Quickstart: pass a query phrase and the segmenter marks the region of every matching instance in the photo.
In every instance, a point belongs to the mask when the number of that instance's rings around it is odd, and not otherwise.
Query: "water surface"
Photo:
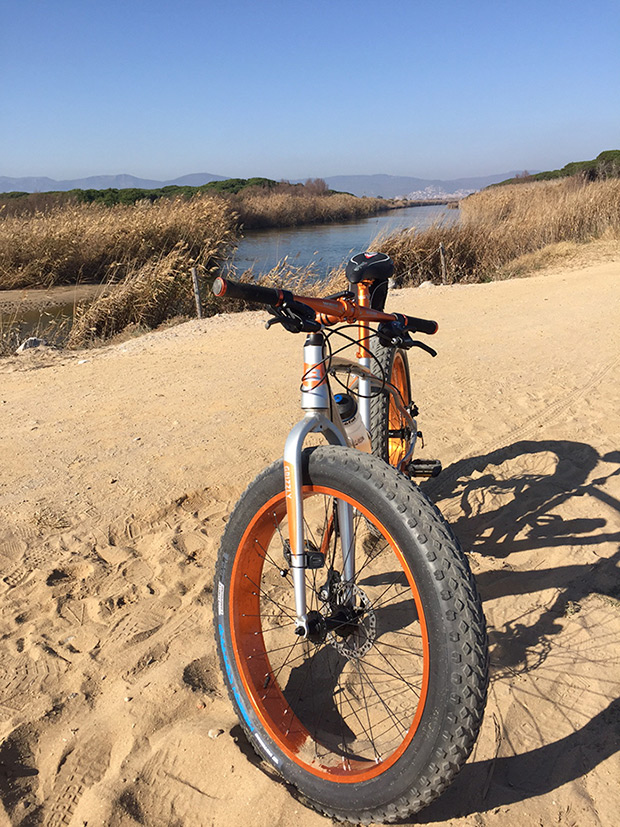
[[[269,271],[286,257],[288,264],[298,267],[313,265],[319,275],[325,275],[331,269],[342,265],[353,254],[369,250],[377,236],[408,228],[424,229],[435,222],[453,223],[458,220],[458,210],[441,205],[435,205],[392,210],[386,213],[355,221],[255,231],[248,232],[241,241],[233,260],[234,266],[240,271],[252,268],[257,275]]]
[[[458,220],[458,210],[438,205],[393,210],[368,218],[345,222],[276,229],[251,231],[242,239],[233,258],[233,264],[238,272],[252,268],[256,275],[269,271],[286,257],[288,264],[297,267],[312,265],[319,277],[326,275],[331,269],[343,265],[352,254],[369,250],[377,236],[408,228],[424,229],[435,222],[453,223]],[[12,337],[20,341],[31,335],[43,335],[52,328],[70,322],[75,312],[77,296],[67,301],[67,290],[74,289],[63,286],[44,291],[28,291],[34,295],[40,292],[47,300],[41,304],[16,301],[4,307],[0,304],[0,334],[13,329]],[[91,290],[99,292],[101,286],[89,286]],[[8,291],[3,298],[8,300],[9,294],[19,291]]]

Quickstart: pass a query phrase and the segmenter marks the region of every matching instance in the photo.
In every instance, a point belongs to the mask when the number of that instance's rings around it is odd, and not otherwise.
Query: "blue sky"
[[[123,173],[164,180],[196,171],[243,177],[258,175],[279,179],[369,173],[445,178],[490,174],[515,169],[546,169],[595,156],[603,149],[620,148],[620,2],[561,0],[375,0],[227,0],[0,0],[0,176],[47,175],[56,179]]]

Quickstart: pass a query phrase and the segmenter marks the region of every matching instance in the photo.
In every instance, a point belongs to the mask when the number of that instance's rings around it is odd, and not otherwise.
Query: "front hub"
[[[356,659],[365,655],[371,648],[376,638],[376,616],[369,599],[359,586],[340,581],[338,577],[331,577],[329,584],[323,587],[321,591],[329,592],[329,599],[325,599],[323,611],[309,611],[308,616],[306,639],[317,645],[327,642],[348,659]]]

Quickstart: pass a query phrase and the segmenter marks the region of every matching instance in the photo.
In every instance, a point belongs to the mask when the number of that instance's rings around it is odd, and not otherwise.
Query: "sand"
[[[298,418],[301,339],[278,328],[265,332],[263,312],[196,321],[107,348],[73,353],[38,349],[0,362],[0,560],[1,564],[0,669],[0,824],[89,826],[324,825],[330,821],[307,809],[259,767],[236,722],[217,667],[211,621],[211,590],[218,543],[230,509],[250,479],[281,452],[286,432]],[[414,350],[410,361],[426,446],[421,456],[443,459],[444,473],[425,488],[449,518],[467,551],[483,597],[491,638],[492,677],[486,717],[474,754],[450,790],[417,818],[416,823],[459,825],[617,825],[620,808],[620,703],[620,590],[617,571],[620,554],[620,262],[615,261],[493,284],[400,290],[391,295],[390,308],[440,320],[436,360]]]

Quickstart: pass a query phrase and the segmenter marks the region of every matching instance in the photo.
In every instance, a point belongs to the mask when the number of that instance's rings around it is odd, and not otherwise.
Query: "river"
[[[377,236],[408,228],[424,229],[435,222],[453,223],[458,220],[458,210],[441,205],[411,207],[389,211],[369,218],[344,222],[248,232],[240,242],[232,263],[238,272],[252,268],[256,276],[269,271],[286,257],[287,263],[295,267],[305,267],[311,265],[320,276],[341,265],[353,254],[369,250]]]
[[[238,273],[250,269],[257,275],[268,272],[286,257],[287,263],[295,267],[311,266],[320,278],[334,268],[342,265],[353,254],[370,249],[377,236],[408,228],[424,229],[435,222],[455,223],[458,219],[458,210],[439,205],[431,205],[392,210],[364,219],[344,222],[248,232],[242,239],[232,259],[232,264]],[[98,293],[102,287],[90,285],[78,288],[65,286],[46,290],[0,291],[0,336],[4,337],[12,329],[12,337],[21,340],[30,335],[36,335],[51,324],[62,325],[73,316],[78,300],[91,301],[94,291]]]

